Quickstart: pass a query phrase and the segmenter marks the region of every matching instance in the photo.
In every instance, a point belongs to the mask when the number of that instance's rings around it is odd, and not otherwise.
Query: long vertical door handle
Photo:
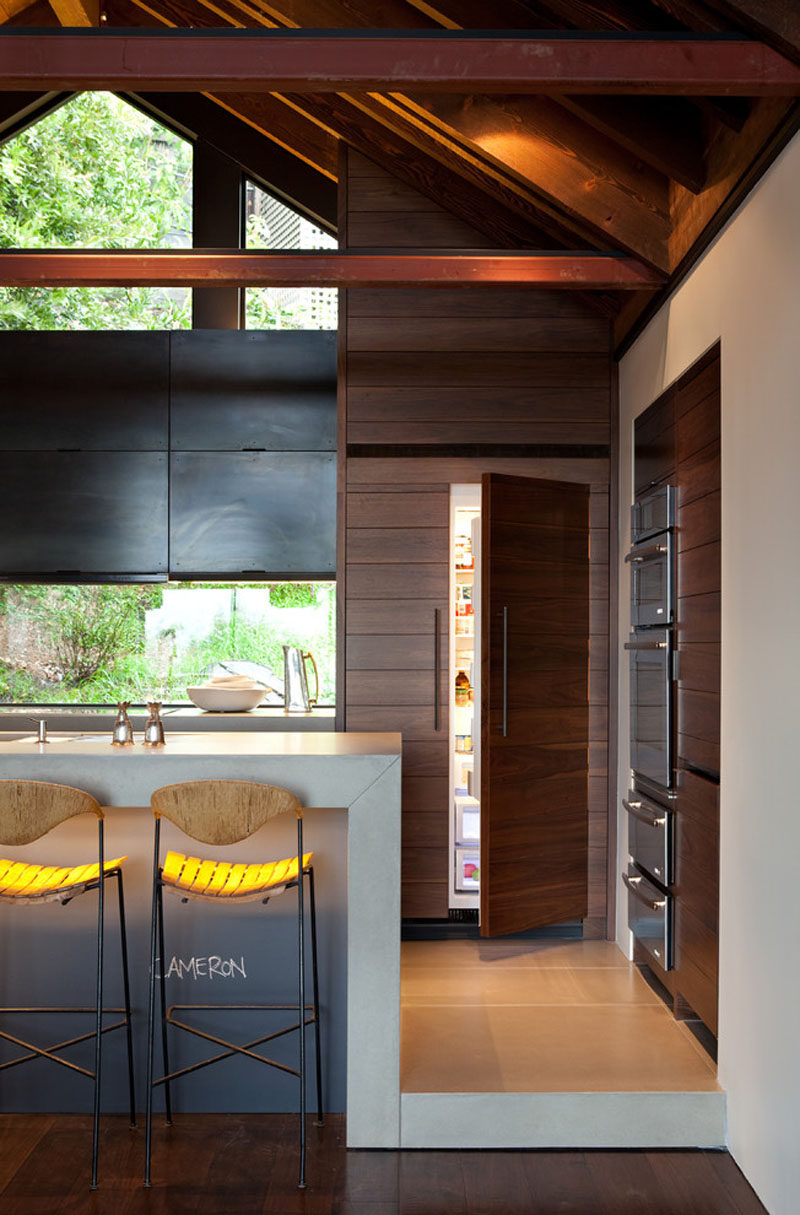
[[[440,726],[440,668],[441,664],[440,645],[440,609],[436,608],[434,614],[434,730],[439,732]]]
[[[507,738],[508,730],[508,607],[504,606],[502,610],[503,626],[502,674],[502,736]]]

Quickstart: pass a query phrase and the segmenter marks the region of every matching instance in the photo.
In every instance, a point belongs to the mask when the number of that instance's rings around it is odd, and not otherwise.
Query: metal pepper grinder
[[[131,702],[120,702],[117,706],[117,716],[113,727],[112,740],[112,745],[119,746],[127,746],[132,745],[134,741],[132,724],[128,716],[127,711]]]
[[[149,715],[145,724],[143,741],[145,746],[156,746],[164,744],[165,740],[163,723],[160,714],[163,702],[146,702]]]

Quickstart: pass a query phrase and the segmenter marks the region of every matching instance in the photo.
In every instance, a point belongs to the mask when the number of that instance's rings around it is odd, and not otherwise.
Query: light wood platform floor
[[[330,1115],[324,1128],[309,1126],[308,1189],[296,1190],[296,1117],[285,1115],[180,1115],[170,1132],[158,1125],[154,1145],[152,1190],[141,1189],[144,1148],[144,1129],[131,1130],[125,1118],[103,1119],[99,1189],[89,1193],[90,1118],[75,1116],[0,1116],[0,1215],[287,1215],[522,1215],[765,1215],[765,1211],[729,1155],[723,1152],[683,1151],[620,1152],[480,1151],[347,1151],[344,1146],[344,1117]]]
[[[406,941],[402,947],[402,1021],[401,1086],[402,1092],[702,1092],[718,1090],[715,1064],[685,1024],[678,1021],[613,942],[554,939],[525,940]]]

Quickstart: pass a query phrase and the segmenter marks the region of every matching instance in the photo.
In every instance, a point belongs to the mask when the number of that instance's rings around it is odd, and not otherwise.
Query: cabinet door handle
[[[440,726],[440,667],[441,663],[440,644],[440,609],[436,608],[434,614],[434,730],[439,732]]]
[[[507,738],[508,730],[508,607],[504,606],[502,610],[503,630],[502,663],[502,736]]]

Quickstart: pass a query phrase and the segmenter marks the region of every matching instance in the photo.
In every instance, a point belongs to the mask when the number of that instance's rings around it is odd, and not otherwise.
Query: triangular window
[[[76,96],[0,147],[0,248],[175,248],[192,246],[192,145],[110,93],[88,92]],[[182,288],[0,288],[0,329],[175,329],[191,327],[191,292]]]

